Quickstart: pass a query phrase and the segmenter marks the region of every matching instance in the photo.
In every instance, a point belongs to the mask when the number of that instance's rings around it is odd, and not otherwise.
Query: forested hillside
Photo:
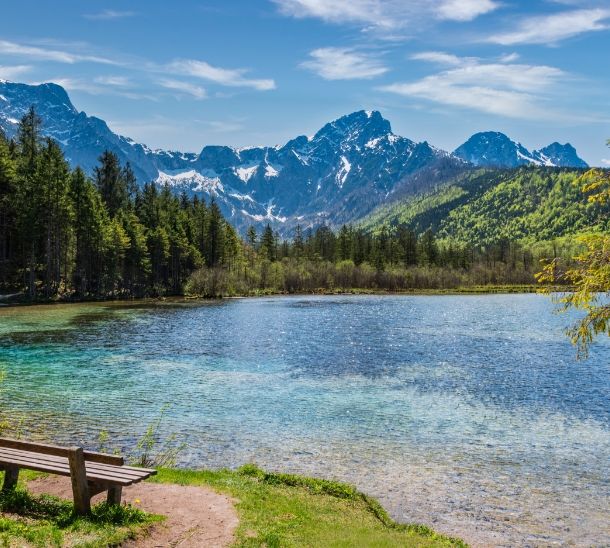
[[[0,133],[0,292],[19,291],[30,299],[65,297],[75,298],[130,297],[180,293],[189,275],[198,267],[229,267],[240,253],[241,241],[213,202],[208,205],[201,199],[175,196],[168,188],[159,190],[153,183],[139,188],[129,164],[121,166],[116,155],[107,151],[101,155],[92,181],[79,168],[71,170],[57,142],[49,138],[42,139],[39,132],[40,121],[32,109],[21,121],[16,139],[9,141]]]
[[[379,208],[363,221],[362,227],[377,233],[383,227],[389,228],[403,225],[420,234],[430,229],[440,238],[467,245],[482,246],[508,241],[531,245],[536,242],[547,241],[585,231],[610,229],[610,208],[608,204],[591,203],[576,182],[583,171],[573,169],[534,167],[524,167],[514,170],[477,170],[462,174],[440,186],[433,192],[413,198],[409,198]]]
[[[218,205],[195,195],[177,194],[168,186],[149,184],[139,187],[129,164],[121,165],[115,153],[103,151],[91,179],[78,168],[71,170],[56,140],[41,137],[37,115],[32,109],[22,119],[16,139],[8,140],[0,134],[0,294],[15,292],[26,300],[121,298],[189,294],[210,296],[313,291],[443,289],[504,284],[531,284],[540,266],[538,259],[563,254],[571,257],[570,242],[545,247],[538,244],[584,231],[610,228],[610,204],[590,203],[576,183],[580,170],[523,167],[517,170],[465,170],[445,183],[440,175],[433,181],[438,190],[415,198],[407,198],[377,211],[360,226],[344,225],[338,232],[323,224],[312,230],[296,226],[292,240],[282,239],[268,223],[261,233],[251,226],[243,240],[223,217]]]

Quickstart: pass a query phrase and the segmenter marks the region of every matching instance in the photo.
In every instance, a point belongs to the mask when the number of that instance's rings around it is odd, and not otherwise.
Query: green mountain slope
[[[477,245],[496,243],[503,240],[525,242],[546,241],[591,230],[610,230],[610,205],[601,206],[589,203],[586,196],[581,193],[577,180],[583,170],[534,167],[527,167],[514,170],[479,170],[468,172],[448,181],[431,193],[399,201],[377,209],[362,221],[362,226],[374,232],[386,227],[405,225],[419,233],[430,229],[440,237]]]

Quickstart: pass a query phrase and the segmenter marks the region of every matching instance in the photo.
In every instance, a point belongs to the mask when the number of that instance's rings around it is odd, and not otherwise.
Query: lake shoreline
[[[311,292],[261,292],[249,294],[241,294],[213,297],[209,297],[193,295],[173,295],[154,297],[128,297],[122,298],[114,296],[106,298],[78,299],[40,299],[32,300],[23,298],[22,294],[0,295],[0,309],[23,306],[52,305],[63,304],[74,305],[72,304],[137,303],[190,302],[202,301],[207,302],[235,299],[244,299],[268,297],[339,296],[421,296],[506,294],[537,294],[542,286],[530,285],[488,285],[486,286],[478,286],[438,289],[419,289],[392,291],[386,290],[353,289],[322,290]]]

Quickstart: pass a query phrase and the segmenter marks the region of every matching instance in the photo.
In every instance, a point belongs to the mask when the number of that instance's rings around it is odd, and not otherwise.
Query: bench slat
[[[89,462],[86,462],[85,465],[88,472],[101,473],[126,479],[129,479],[135,482],[145,479],[151,475],[151,473],[137,468],[119,467],[113,465],[109,465]],[[26,459],[31,459],[42,462],[47,462],[52,465],[57,464],[68,464],[66,458],[49,455],[41,455],[36,453],[4,448],[0,448],[0,454],[9,458],[13,456]]]
[[[13,457],[0,456],[0,465],[14,465],[22,468],[26,468],[41,472],[49,472],[61,475],[65,475],[69,476],[69,468],[67,465],[63,466],[59,465],[52,465],[47,462],[35,461],[31,459],[21,459]]]
[[[53,455],[67,458],[70,452],[70,448],[47,444],[29,442],[0,437],[0,447],[35,452],[41,454]],[[115,465],[120,466],[124,464],[124,459],[120,456],[88,451],[83,452],[86,461]]]
[[[48,472],[60,475],[70,476],[70,469],[67,463],[65,464],[57,462],[57,463],[36,459],[26,457],[8,456],[0,454],[0,465],[13,465],[41,472]],[[96,470],[87,470],[86,473],[87,480],[104,483],[117,484],[128,486],[140,480],[129,479],[118,477]]]

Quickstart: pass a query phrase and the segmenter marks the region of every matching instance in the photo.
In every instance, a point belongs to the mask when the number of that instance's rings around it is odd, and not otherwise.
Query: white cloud
[[[131,82],[128,77],[120,76],[101,76],[94,78],[94,82],[102,85],[118,87],[127,87],[131,86]]]
[[[455,55],[437,51],[429,51],[427,52],[423,52],[411,55],[410,59],[431,62],[443,65],[453,66],[460,65],[464,64],[464,59],[459,57]]]
[[[170,64],[167,69],[174,73],[214,82],[223,85],[233,87],[247,87],[263,91],[275,89],[276,85],[273,79],[251,79],[245,77],[247,69],[227,69],[213,66],[203,61],[193,60],[177,60]]]
[[[203,99],[207,97],[207,94],[205,89],[199,86],[189,83],[181,81],[170,79],[161,79],[158,84],[167,89],[178,91],[182,93],[190,95],[198,99]]]
[[[92,81],[87,79],[71,78],[58,77],[47,80],[61,86],[69,91],[77,91],[86,93],[92,95],[111,95],[123,97],[134,100],[144,100],[157,101],[158,97],[149,93],[141,93],[123,89],[124,86],[118,86],[101,82],[96,79]],[[30,82],[30,84],[35,85],[43,82]]]
[[[601,159],[601,163],[605,165],[610,166],[610,159]]]
[[[566,11],[546,16],[537,16],[524,19],[514,31],[492,35],[486,41],[503,45],[528,44],[553,44],[565,39],[587,32],[604,30],[610,28],[604,21],[610,18],[610,9],[581,9],[579,10]]]
[[[553,67],[541,65],[509,64],[486,62],[473,58],[463,58],[461,64],[413,82],[397,83],[379,88],[385,91],[395,93],[403,96],[423,99],[443,104],[473,109],[492,114],[517,118],[545,118],[552,116],[542,107],[545,92],[566,75],[562,71]],[[420,53],[419,59],[437,62],[437,58],[429,55],[427,59]],[[455,59],[450,55],[449,60],[455,65]]]
[[[491,12],[498,8],[498,4],[491,0],[443,0],[438,8],[439,18],[458,21],[470,21],[481,15]]]
[[[103,64],[118,65],[116,61],[101,57],[89,55],[77,54],[65,51],[26,45],[8,41],[0,40],[0,53],[35,60],[52,61],[62,63],[73,64],[79,62],[91,62]]]
[[[500,57],[500,62],[505,63],[511,63],[517,61],[520,57],[520,55],[514,52],[513,53],[507,54]]]
[[[311,60],[303,62],[300,66],[316,73],[323,78],[329,80],[368,79],[387,73],[388,69],[381,62],[368,54],[360,53],[348,48],[339,48],[330,47],[316,49],[310,52]]]
[[[281,12],[290,16],[300,18],[310,17],[319,18],[325,21],[335,23],[358,23],[367,25],[392,28],[396,27],[396,21],[389,17],[389,13],[396,8],[398,3],[393,0],[387,0],[386,9],[379,0],[273,0],[279,7]]]
[[[69,91],[80,91],[88,93],[92,95],[98,95],[104,93],[105,88],[88,80],[86,80],[75,78],[68,78],[60,77],[58,78],[52,78],[50,81],[64,88]],[[33,85],[38,83],[32,82]]]
[[[29,65],[24,65],[4,66],[0,65],[0,78],[8,80],[11,80],[31,70],[33,68]]]
[[[86,14],[82,17],[92,20],[108,20],[119,19],[134,16],[136,12],[130,11],[120,11],[107,9],[100,12],[91,14]]]
[[[299,18],[314,17],[327,22],[339,24],[355,24],[367,29],[373,28],[377,29],[394,30],[409,27],[423,18],[430,19],[441,19],[459,21],[470,21],[481,15],[497,9],[500,5],[493,0],[273,0],[283,15]]]

